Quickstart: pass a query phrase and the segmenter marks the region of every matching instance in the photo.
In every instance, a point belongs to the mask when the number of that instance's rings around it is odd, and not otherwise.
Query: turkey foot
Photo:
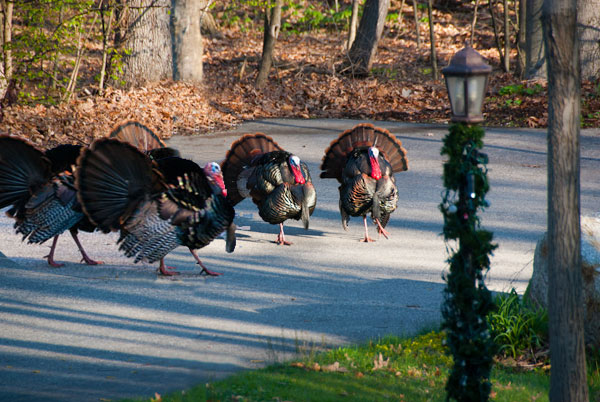
[[[387,239],[389,239],[389,232],[386,231],[381,224],[378,219],[375,219],[375,221],[378,226],[378,233],[382,235]]]
[[[279,245],[291,245],[294,243],[286,241],[285,238],[283,228],[283,223],[280,223],[280,232],[278,236],[277,237],[276,243]]]
[[[204,273],[208,276],[217,276],[224,275],[221,273],[215,272],[208,269],[201,261],[197,254],[194,250],[190,248],[189,250],[196,260],[198,265],[202,266],[202,272],[201,270],[200,274]]]
[[[160,264],[158,269],[160,273],[161,274],[165,276],[172,276],[179,275],[179,272],[175,271],[175,267],[166,266],[164,262],[164,259],[160,259]]]
[[[104,263],[101,261],[96,261],[90,258],[85,251],[77,236],[77,232],[72,230],[70,232],[82,256],[82,258],[81,262],[85,262],[88,265],[99,265]]]
[[[365,237],[361,240],[359,241],[368,243],[369,242],[374,242],[376,241],[369,237],[368,232],[367,221],[366,216],[363,216],[363,220],[365,232]]]
[[[44,258],[47,258],[47,261],[49,265],[55,268],[59,268],[65,265],[61,263],[56,263],[54,259],[54,253],[57,243],[59,235],[58,235],[54,237],[52,245],[50,251],[48,255],[44,256]]]

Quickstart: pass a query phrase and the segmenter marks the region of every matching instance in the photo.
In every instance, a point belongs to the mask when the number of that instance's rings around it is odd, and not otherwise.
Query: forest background
[[[165,138],[175,134],[190,135],[225,130],[247,120],[274,117],[299,118],[344,118],[429,123],[447,123],[450,117],[449,103],[442,75],[435,76],[465,44],[471,42],[493,67],[484,106],[485,126],[496,126],[542,128],[547,126],[547,85],[543,75],[527,77],[523,61],[524,23],[519,0],[479,0],[470,2],[391,0],[372,66],[366,75],[353,74],[345,65],[352,3],[347,1],[283,0],[281,30],[275,45],[272,68],[266,85],[259,89],[255,82],[262,53],[264,29],[263,17],[273,4],[260,0],[207,1],[203,21],[203,83],[166,80],[130,86],[120,77],[122,61],[128,57],[128,49],[117,46],[119,23],[112,9],[129,2],[122,0],[35,0],[10,3],[2,0],[4,59],[8,50],[11,57],[10,76],[2,103],[0,132],[23,136],[44,147],[67,142],[89,144],[94,138],[105,136],[115,124],[130,119],[141,121]],[[581,127],[600,127],[600,83],[596,77],[583,77]]]

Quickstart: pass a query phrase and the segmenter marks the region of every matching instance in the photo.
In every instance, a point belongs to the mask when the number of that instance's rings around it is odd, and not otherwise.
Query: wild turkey
[[[86,253],[77,236],[79,229],[90,232],[95,230],[95,226],[86,218],[76,197],[73,175],[73,169],[82,147],[78,145],[60,145],[44,153],[26,141],[15,137],[0,136],[0,208],[11,206],[6,213],[15,220],[16,233],[23,235],[23,241],[26,237],[28,242],[41,244],[53,237],[53,241],[49,254],[45,257],[50,266],[59,267],[64,265],[54,262],[54,254],[59,235],[68,228],[86,264],[95,265],[102,262],[92,260]]]
[[[373,220],[378,228],[378,232],[388,238],[388,232],[384,229],[388,222],[391,214],[396,208],[398,199],[398,192],[393,174],[404,171],[408,169],[408,161],[406,157],[406,151],[399,140],[385,129],[377,128],[370,124],[364,123],[342,133],[337,139],[333,141],[325,152],[321,168],[320,178],[336,178],[340,183],[340,200],[339,205],[343,227],[346,231],[350,216],[362,216],[365,230],[364,243],[373,241],[368,234],[366,215],[370,212]]]
[[[285,240],[283,222],[289,219],[302,220],[305,230],[309,225],[309,217],[312,213],[316,204],[316,194],[307,165],[296,156],[283,150],[272,138],[261,133],[245,135],[233,143],[222,164],[223,175],[230,202],[235,205],[247,197],[251,197],[254,203],[258,206],[259,214],[264,221],[281,226],[276,242],[280,246],[293,244]]]
[[[85,212],[101,231],[106,232],[120,230],[119,247],[127,257],[133,257],[136,263],[143,260],[152,263],[160,259],[159,271],[164,275],[178,274],[164,265],[164,257],[180,244],[188,247],[206,275],[221,275],[207,269],[202,263],[194,250],[205,246],[227,229],[226,250],[231,253],[235,247],[234,209],[223,194],[224,186],[219,166],[215,163],[210,163],[203,169],[193,162],[177,157],[168,157],[155,161],[131,145],[114,139],[106,138],[95,141],[90,148],[82,152],[76,173],[76,183],[79,190],[78,195]]]

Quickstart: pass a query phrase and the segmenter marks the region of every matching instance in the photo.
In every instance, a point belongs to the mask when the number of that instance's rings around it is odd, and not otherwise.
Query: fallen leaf
[[[374,364],[373,371],[387,367],[389,363],[389,358],[386,360],[384,360],[381,353],[379,353],[378,358],[377,357],[374,361]]]
[[[349,370],[348,369],[340,365],[337,361],[332,364],[324,366],[321,367],[321,371],[328,372],[346,372]]]

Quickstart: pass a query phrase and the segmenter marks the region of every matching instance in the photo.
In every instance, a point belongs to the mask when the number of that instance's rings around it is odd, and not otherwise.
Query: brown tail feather
[[[399,140],[387,130],[376,127],[368,123],[362,123],[351,129],[345,131],[337,138],[331,142],[330,146],[326,149],[321,166],[321,178],[332,178],[341,179],[347,156],[354,148],[376,146],[391,165],[394,173],[404,171],[408,169],[408,161],[406,157],[406,151]]]
[[[106,232],[119,229],[135,210],[142,201],[149,199],[163,188],[160,175],[156,172],[150,159],[130,144],[109,138],[104,138],[95,141],[90,148],[84,150],[78,160],[78,167],[76,171],[76,185],[78,189],[78,197],[84,211],[91,221],[97,224],[100,229]]]
[[[32,194],[46,184],[51,177],[51,162],[42,152],[26,141],[16,137],[4,136],[0,136],[0,208],[15,204],[22,205],[27,201]]]
[[[225,159],[221,164],[224,180],[228,194],[228,198],[233,205],[237,204],[244,198],[239,192],[237,188],[237,179],[246,166],[250,165],[253,159],[260,155],[270,152],[284,150],[270,137],[261,133],[246,134],[234,142],[227,153]]]
[[[166,146],[163,140],[151,130],[147,127],[140,123],[135,121],[127,121],[116,126],[111,132],[108,137],[117,139],[124,142],[128,142],[144,152],[157,148],[162,148]]]

